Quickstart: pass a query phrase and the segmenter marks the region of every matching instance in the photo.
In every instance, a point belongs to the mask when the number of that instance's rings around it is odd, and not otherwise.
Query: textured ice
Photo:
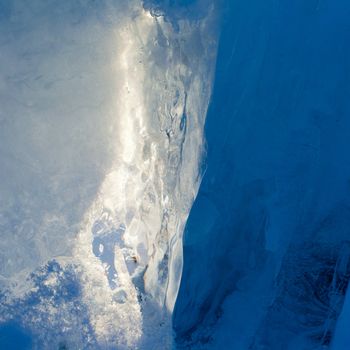
[[[348,1],[314,0],[216,0],[76,0],[0,0],[0,349],[50,349],[231,350],[350,350],[349,326],[350,318],[350,166],[349,157],[350,123],[349,29],[350,7]]]
[[[183,275],[174,315],[174,323],[179,348],[194,349],[280,350],[349,349],[349,316],[348,297],[344,302],[350,276],[350,223],[349,180],[350,174],[349,151],[350,130],[349,31],[348,20],[350,5],[345,1],[227,1],[222,24],[212,102],[207,115],[206,136],[208,146],[207,169],[185,230]]]
[[[182,269],[182,236],[185,223],[200,182],[200,162],[203,149],[203,128],[211,90],[216,51],[216,31],[212,7],[204,7],[200,17],[181,17],[182,6],[172,8],[168,15],[153,13],[154,4],[146,4],[139,1],[37,1],[11,0],[0,3],[0,61],[1,136],[0,217],[1,238],[0,247],[0,334],[18,334],[30,348],[39,349],[139,349],[170,349],[172,342],[171,316],[178,290]]]

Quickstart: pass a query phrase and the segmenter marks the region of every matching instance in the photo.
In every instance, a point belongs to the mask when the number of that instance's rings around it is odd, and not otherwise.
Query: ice
[[[349,81],[343,73],[349,71],[348,19],[350,8],[348,2],[314,1],[266,1],[226,1],[218,54],[212,101],[207,115],[206,130],[207,149],[206,170],[198,195],[187,222],[184,239],[184,266],[180,290],[176,303],[173,321],[179,349],[296,350],[332,349],[332,344],[342,350],[348,350],[345,330],[348,317],[347,288],[350,275],[349,256],[349,177],[350,173],[349,152],[350,126]]]
[[[247,350],[348,350],[350,254],[350,181],[349,142],[350,137],[349,70],[350,49],[348,43],[350,7],[346,1],[300,1],[121,0],[109,1],[2,0],[0,8],[0,348],[10,348],[14,342],[35,349],[72,349],[209,350],[224,349]]]
[[[0,321],[3,326],[13,322],[30,337],[33,349],[71,348],[98,349],[170,349],[172,345],[171,316],[178,291],[182,269],[182,239],[184,226],[201,180],[200,167],[204,146],[203,128],[212,88],[217,44],[216,13],[205,1],[196,4],[201,14],[185,17],[183,5],[166,7],[156,16],[155,4],[138,1],[89,1],[70,2],[13,0],[6,3],[6,10],[0,20],[0,77],[1,127],[0,224],[2,239],[0,243]]]

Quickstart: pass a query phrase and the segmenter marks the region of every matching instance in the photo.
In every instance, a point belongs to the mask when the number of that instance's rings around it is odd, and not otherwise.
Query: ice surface
[[[225,18],[221,32],[212,102],[207,116],[206,133],[208,147],[207,168],[198,196],[191,211],[185,231],[184,246],[184,268],[180,290],[175,309],[174,322],[178,345],[180,349],[293,350],[332,349],[332,339],[337,349],[348,350],[345,329],[349,329],[347,301],[340,319],[350,273],[349,257],[350,228],[349,175],[350,106],[349,99],[350,85],[348,77],[350,53],[348,42],[350,5],[345,1],[250,1],[227,1],[224,12]]]
[[[75,349],[170,349],[172,342],[171,316],[178,290],[182,269],[182,237],[184,225],[199,186],[204,124],[211,91],[217,40],[214,9],[203,2],[200,16],[182,18],[183,7],[165,8],[162,14],[155,15],[152,3],[147,5],[139,1],[34,1],[14,0],[0,3],[0,61],[1,136],[0,217],[1,240],[0,245],[0,332],[13,332],[26,338],[34,349],[70,348]]]
[[[348,155],[350,134],[349,25],[350,6],[347,1],[203,0],[124,0],[110,1],[0,0],[0,348],[42,349],[132,349],[151,350],[184,349],[281,350],[348,350],[350,254],[350,164]],[[208,152],[205,163],[202,158],[205,152],[204,125]],[[177,336],[173,345],[172,323]],[[219,31],[220,41],[216,58]]]

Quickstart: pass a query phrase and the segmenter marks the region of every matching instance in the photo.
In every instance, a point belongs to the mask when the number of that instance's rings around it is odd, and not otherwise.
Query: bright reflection
[[[117,30],[117,48],[118,56],[116,61],[115,76],[118,88],[116,99],[117,103],[116,114],[118,126],[115,138],[115,159],[113,168],[107,176],[101,187],[99,195],[89,212],[85,228],[81,233],[76,249],[84,270],[84,280],[85,297],[90,308],[91,318],[94,322],[94,327],[100,341],[115,342],[131,347],[136,346],[142,334],[143,328],[140,305],[137,294],[142,290],[142,274],[148,262],[147,232],[139,215],[139,210],[145,189],[145,181],[151,176],[147,170],[151,161],[142,159],[142,151],[146,141],[147,132],[145,125],[146,116],[143,92],[145,69],[137,54],[144,46],[141,36],[136,33],[141,32],[145,41],[154,26],[154,19],[141,13],[137,18]],[[140,288],[138,293],[136,287]]]
[[[98,197],[88,213],[85,225],[79,236],[76,251],[81,266],[85,300],[90,307],[91,318],[100,341],[117,342],[133,348],[142,340],[144,345],[149,341],[157,348],[169,349],[171,345],[171,316],[179,286],[182,268],[182,234],[189,211],[199,186],[199,165],[203,141],[203,126],[211,88],[211,77],[215,59],[215,46],[210,27],[209,17],[199,24],[180,21],[180,30],[176,31],[160,17],[154,18],[147,12],[142,10],[128,22],[116,30],[117,54],[115,66],[116,90],[116,116],[118,123],[115,140],[115,160],[112,168],[102,184]],[[154,336],[160,344],[154,345]]]

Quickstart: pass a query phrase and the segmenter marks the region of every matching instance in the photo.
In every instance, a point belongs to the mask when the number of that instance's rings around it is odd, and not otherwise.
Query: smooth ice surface
[[[346,1],[260,1],[225,1],[212,102],[209,109],[205,128],[208,152],[205,175],[185,229],[184,248],[184,268],[179,295],[175,306],[174,323],[179,349],[306,350],[332,348],[333,338],[335,350],[348,350],[346,341],[349,330],[347,301],[339,321],[350,274],[350,164],[349,160],[350,120],[350,65],[349,26],[350,4]]]

